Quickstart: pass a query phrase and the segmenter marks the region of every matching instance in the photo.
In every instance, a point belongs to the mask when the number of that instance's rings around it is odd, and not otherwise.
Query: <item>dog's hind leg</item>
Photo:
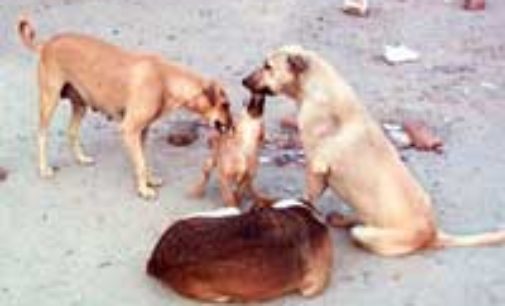
[[[383,228],[361,225],[351,228],[351,236],[359,245],[375,253],[384,256],[396,256],[407,255],[421,248],[430,238],[427,231],[421,231]]]
[[[90,156],[86,154],[82,146],[79,135],[80,128],[82,120],[85,114],[87,109],[86,105],[76,90],[68,85],[63,88],[62,96],[68,97],[71,101],[71,105],[72,109],[71,119],[67,131],[67,135],[70,147],[75,158],[78,163],[85,165],[94,164],[94,159]]]
[[[328,283],[330,278],[333,262],[333,245],[329,236],[325,235],[320,242],[317,243],[317,246],[313,245],[309,262],[304,276],[301,283],[299,290],[302,295],[306,297],[314,296],[324,290]]]
[[[205,161],[201,171],[201,175],[196,184],[190,189],[189,194],[192,197],[199,198],[203,197],[205,193],[205,189],[208,183],[211,173],[215,166],[215,161],[213,157],[208,157]]]
[[[232,207],[236,207],[239,205],[239,201],[237,197],[237,193],[233,189],[232,179],[231,179],[225,175],[220,174],[219,177],[219,183],[220,191],[222,199],[226,206]]]
[[[52,75],[46,71],[46,69],[41,63],[38,70],[40,95],[39,100],[39,115],[38,138],[38,167],[40,176],[44,178],[49,178],[54,176],[54,169],[48,165],[47,156],[47,141],[49,125],[60,97],[60,91],[63,86],[62,81],[56,76],[51,77]]]
[[[244,182],[244,187],[245,189],[249,194],[252,198],[256,207],[271,207],[275,201],[274,199],[267,196],[262,193],[255,188],[253,179],[249,174]]]

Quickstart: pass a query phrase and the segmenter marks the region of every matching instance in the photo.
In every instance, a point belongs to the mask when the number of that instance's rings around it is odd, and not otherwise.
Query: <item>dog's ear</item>
[[[304,205],[310,208],[313,208],[314,207],[313,203],[304,198],[300,198],[296,199],[298,200]]]
[[[212,106],[214,106],[217,102],[223,92],[222,86],[218,83],[214,81],[211,81],[206,87],[203,91],[204,94],[208,99]]]
[[[298,75],[306,71],[309,67],[308,61],[301,55],[290,55],[287,57],[287,61],[290,69],[294,74]]]

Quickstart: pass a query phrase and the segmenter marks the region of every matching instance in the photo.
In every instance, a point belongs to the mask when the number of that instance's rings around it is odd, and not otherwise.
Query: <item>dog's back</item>
[[[308,267],[318,260],[317,252],[329,240],[328,231],[325,225],[318,221],[306,207],[291,207],[280,209],[270,208],[256,209],[242,215],[218,218],[210,218],[200,217],[181,220],[170,227],[157,244],[147,265],[147,272],[166,283],[182,294],[199,299],[216,301],[231,300],[260,300],[270,298],[299,289]]]

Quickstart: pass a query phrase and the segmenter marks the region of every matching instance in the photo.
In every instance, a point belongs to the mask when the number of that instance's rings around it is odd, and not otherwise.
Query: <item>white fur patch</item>
[[[297,54],[305,52],[305,50],[302,46],[295,44],[290,44],[282,46],[278,49],[278,51],[293,54]]]
[[[273,208],[278,209],[283,209],[293,207],[307,207],[302,202],[296,199],[283,199],[273,204]]]
[[[217,218],[233,216],[239,215],[241,212],[238,208],[234,207],[225,207],[214,210],[203,212],[198,212],[190,214],[184,217],[183,219],[196,218],[201,218],[199,217],[208,218]]]

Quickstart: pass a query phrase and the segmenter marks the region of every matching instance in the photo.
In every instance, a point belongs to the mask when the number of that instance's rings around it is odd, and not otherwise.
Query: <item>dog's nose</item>
[[[253,75],[250,75],[246,77],[242,80],[242,85],[247,88],[250,89],[252,89],[253,83],[252,85],[253,81]]]

